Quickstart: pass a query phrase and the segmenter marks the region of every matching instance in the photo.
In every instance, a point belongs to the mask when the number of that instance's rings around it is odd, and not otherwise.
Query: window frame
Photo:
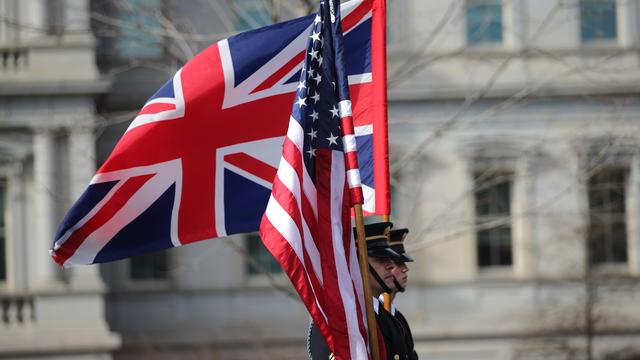
[[[586,192],[588,215],[588,222],[585,235],[586,247],[588,254],[587,260],[590,266],[599,267],[627,267],[630,263],[630,249],[629,242],[630,238],[629,225],[630,215],[628,212],[628,202],[631,201],[630,196],[630,181],[631,169],[628,164],[611,163],[613,164],[607,164],[590,175],[586,183]],[[624,260],[618,261],[610,259],[608,255],[615,257],[614,253],[604,254],[604,261],[598,261],[594,260],[594,245],[593,231],[594,227],[599,225],[610,229],[617,224],[622,226],[624,230],[624,238],[621,243],[624,245]],[[598,190],[603,191],[609,191],[609,193],[603,201],[609,201],[611,192],[615,191],[614,185],[606,184],[595,184],[601,187],[604,186],[605,190],[599,189],[592,189],[592,181],[594,177],[607,172],[610,173],[619,172],[622,174],[616,174],[623,177],[623,183],[618,185],[618,190],[622,191],[621,201],[622,201],[620,212],[609,211],[592,208],[592,193]],[[609,238],[612,234],[608,231],[604,240],[603,249],[613,252],[615,247],[615,239]],[[594,219],[601,219],[596,221],[594,225]]]
[[[132,258],[128,259],[127,264],[128,263],[126,276],[130,282],[135,283],[145,282],[152,283],[154,282],[163,283],[167,281],[171,278],[171,257],[169,253],[170,248],[162,250],[153,252],[143,253]],[[150,261],[155,261],[154,257],[158,257],[159,256],[163,256],[164,265],[166,268],[164,271],[164,276],[160,277],[142,277],[138,278],[134,277],[134,261],[143,260]],[[153,270],[154,274],[157,270]]]
[[[476,168],[472,174],[473,192],[472,196],[474,213],[474,246],[476,254],[475,258],[477,271],[487,274],[499,274],[505,272],[511,272],[514,268],[515,254],[512,212],[514,197],[514,189],[515,171],[501,168]],[[480,214],[478,200],[478,182],[479,174],[488,174],[486,180],[494,182],[496,178],[507,177],[506,185],[508,188],[507,211],[503,213],[494,213]],[[481,263],[480,236],[480,232],[493,231],[508,228],[509,238],[509,245],[510,255],[508,264],[495,263],[485,265]],[[491,247],[496,247],[495,243],[501,241],[493,239],[489,241]],[[493,186],[484,190],[491,190],[492,187],[499,186],[506,182],[498,182]],[[483,225],[490,225],[489,229],[482,229]],[[493,248],[492,252],[498,251]]]
[[[578,21],[580,41],[582,45],[593,46],[612,44],[616,44],[619,38],[618,23],[619,22],[618,15],[618,5],[617,0],[578,0]],[[596,3],[598,2],[606,2],[612,5],[613,9],[612,13],[613,17],[613,37],[601,37],[585,38],[585,21],[583,5],[587,3]],[[591,27],[594,27],[594,33],[597,33],[600,28],[595,29],[595,24],[591,24]],[[588,19],[594,19],[597,17],[591,17]]]
[[[262,242],[258,233],[249,233],[244,235],[244,246],[247,257],[244,262],[244,273],[247,278],[255,278],[263,276],[278,276],[285,273],[284,271],[276,259],[271,254]],[[256,247],[258,258],[251,253],[251,246],[250,242],[259,242],[258,248]],[[256,269],[256,265],[260,267],[260,269]],[[265,261],[269,263],[265,265]],[[261,270],[267,270],[267,272],[263,271]]]
[[[0,173],[0,191],[4,191],[4,196],[0,198],[1,199],[0,204],[3,207],[1,217],[2,215],[0,230],[0,235],[3,239],[0,250],[0,254],[3,258],[0,263],[3,267],[0,272],[4,272],[4,276],[0,278],[0,288],[7,285],[9,283],[10,267],[9,261],[8,226],[7,218],[10,210],[8,205],[9,185],[8,179]]]
[[[254,0],[243,0],[237,1],[237,0],[230,3],[230,9],[234,16],[233,23],[235,31],[240,32],[246,31],[257,28],[270,25],[274,23],[273,19],[274,15],[268,12],[268,7],[262,6],[265,10],[267,10],[263,16],[259,16],[260,14],[259,4],[264,4],[264,1]],[[249,21],[242,15],[246,15],[251,21]],[[264,19],[261,17],[267,17]]]
[[[501,0],[466,0],[464,9],[465,29],[465,41],[467,45],[475,48],[480,47],[503,47],[505,42],[504,29],[504,7]],[[472,25],[470,16],[472,8],[491,7],[489,6],[499,7],[499,34],[499,39],[495,39],[491,38],[491,35],[487,38],[486,34],[492,34],[490,28],[495,21],[495,19],[485,26],[479,38],[475,40],[473,39],[474,35],[477,35],[477,28],[472,34],[471,29]]]

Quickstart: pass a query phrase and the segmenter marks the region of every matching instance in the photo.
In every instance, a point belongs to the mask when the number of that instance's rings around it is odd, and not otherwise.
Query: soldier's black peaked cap
[[[395,258],[401,256],[389,247],[389,234],[393,225],[391,222],[380,222],[376,223],[368,224],[364,226],[367,249],[368,256],[382,259]],[[354,227],[354,237],[356,232]]]
[[[399,229],[390,231],[389,241],[389,245],[392,250],[399,254],[397,260],[405,262],[412,262],[415,260],[407,254],[403,244],[406,237],[409,232],[410,231],[406,228]]]

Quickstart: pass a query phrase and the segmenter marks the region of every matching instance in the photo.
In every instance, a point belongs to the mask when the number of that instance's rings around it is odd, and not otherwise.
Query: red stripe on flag
[[[240,169],[248,172],[272,184],[277,172],[277,169],[266,163],[244,153],[237,153],[235,154],[231,154],[224,156],[224,160],[228,163]]]
[[[74,254],[79,247],[92,233],[103,225],[114,216],[144,184],[155,175],[149,174],[129,178],[100,209],[97,213],[82,226],[75,231],[52,255],[53,259],[61,266]]]
[[[341,23],[343,32],[346,32],[359,23],[362,18],[370,11],[372,7],[371,4],[371,0],[365,0],[357,7],[345,17],[343,18]]]
[[[353,124],[353,120],[352,116],[346,116],[341,119],[341,125],[343,137],[345,135],[354,135],[355,133]]]
[[[287,137],[284,142],[283,152],[282,156],[293,168],[296,172],[299,180],[302,184],[303,178],[303,167],[304,169],[303,156],[294,142],[293,142]],[[298,145],[302,147],[302,144]]]
[[[305,56],[305,51],[302,51],[293,58],[278,70],[252,91],[254,93],[271,88],[273,86],[280,80],[296,67],[304,60]]]
[[[351,152],[345,153],[346,167],[348,170],[353,169],[358,169],[358,163],[357,154],[356,150]]]

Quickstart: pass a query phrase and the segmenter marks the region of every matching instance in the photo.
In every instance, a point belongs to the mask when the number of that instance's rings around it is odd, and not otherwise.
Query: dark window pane
[[[161,0],[130,0],[119,3],[119,19],[124,25],[120,27],[120,33],[118,39],[118,48],[119,56],[123,58],[145,59],[161,57],[163,50],[162,28],[157,14],[161,11]]]
[[[512,257],[511,234],[511,228],[504,227],[496,229],[498,240],[496,248],[498,249],[498,257],[496,260],[496,264],[504,266],[512,264]]]
[[[625,197],[624,188],[614,188],[610,190],[609,194],[609,198],[610,204],[608,210],[614,213],[625,213]]]
[[[605,201],[604,197],[605,193],[596,189],[592,189],[589,193],[589,196],[590,206],[592,210],[601,210],[603,209],[605,205]]]
[[[500,43],[502,40],[502,8],[500,0],[468,0],[467,5],[467,41],[472,44],[489,43]]]
[[[492,264],[491,247],[489,231],[481,231],[477,232],[477,241],[478,251],[477,249],[478,257],[478,265],[481,267],[487,266],[491,266]]]
[[[606,239],[604,228],[601,224],[595,223],[594,224],[593,220],[589,230],[589,235],[590,257],[592,263],[600,263],[606,261],[605,239]]]
[[[617,35],[616,22],[616,7],[615,0],[580,0],[581,31],[581,39],[586,42],[595,40],[608,39],[615,39]]]
[[[5,220],[6,196],[6,183],[0,179],[0,227],[2,230],[2,234],[4,235]]]
[[[0,180],[0,281],[6,280],[6,275],[7,271],[6,267],[7,263],[6,258],[6,245],[5,222],[5,210],[6,204],[5,200],[6,196],[6,183]]]
[[[65,26],[65,7],[64,0],[49,0],[44,3],[46,7],[46,17],[47,33],[51,35],[61,36],[64,32]]]
[[[627,246],[626,223],[617,223],[612,226],[611,254],[611,262],[627,262]]]
[[[487,176],[482,174],[476,174],[476,191],[475,196],[476,212],[478,216],[498,215],[503,216],[510,214],[511,188],[511,175],[500,173]]]
[[[134,257],[130,259],[130,278],[136,280],[159,280],[168,279],[169,275],[169,260],[167,251],[161,251],[159,252],[147,253]]]
[[[480,267],[499,266],[507,266],[512,264],[511,227],[501,227],[487,230],[482,230],[477,232],[477,242],[478,264]]]
[[[232,3],[237,16],[237,19],[235,26],[237,31],[243,31],[268,25],[272,23],[271,15],[267,6],[265,6],[265,2],[261,0],[237,0]]]
[[[282,269],[277,261],[263,244],[259,236],[255,234],[251,234],[246,237],[246,246],[247,252],[250,257],[246,263],[246,270],[249,275],[256,275],[264,273],[269,273],[273,274],[282,272]]]
[[[498,173],[490,174],[479,172],[475,175],[475,184],[476,224],[480,229],[476,232],[477,240],[478,266],[482,267],[499,266],[507,266],[512,264],[512,237],[509,217],[510,212],[512,173]],[[485,228],[492,225],[496,223],[495,227]]]
[[[590,223],[588,239],[590,248],[590,258],[592,263],[619,262],[627,262],[626,208],[626,182],[628,172],[627,168],[613,167],[601,170],[591,176],[588,183],[589,189]]]
[[[5,245],[6,247],[5,241],[4,234],[0,234],[0,281],[2,281],[6,280],[6,260]]]

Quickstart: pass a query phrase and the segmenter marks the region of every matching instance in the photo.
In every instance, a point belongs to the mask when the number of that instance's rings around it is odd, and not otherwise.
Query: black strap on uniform
[[[374,278],[382,288],[384,292],[391,293],[392,293],[392,291],[385,283],[382,279],[377,273],[373,267],[369,264],[369,270],[371,274],[372,274]]]
[[[405,290],[405,288],[401,286],[401,285],[395,277],[394,275],[393,279],[396,290],[400,292],[404,292]]]

